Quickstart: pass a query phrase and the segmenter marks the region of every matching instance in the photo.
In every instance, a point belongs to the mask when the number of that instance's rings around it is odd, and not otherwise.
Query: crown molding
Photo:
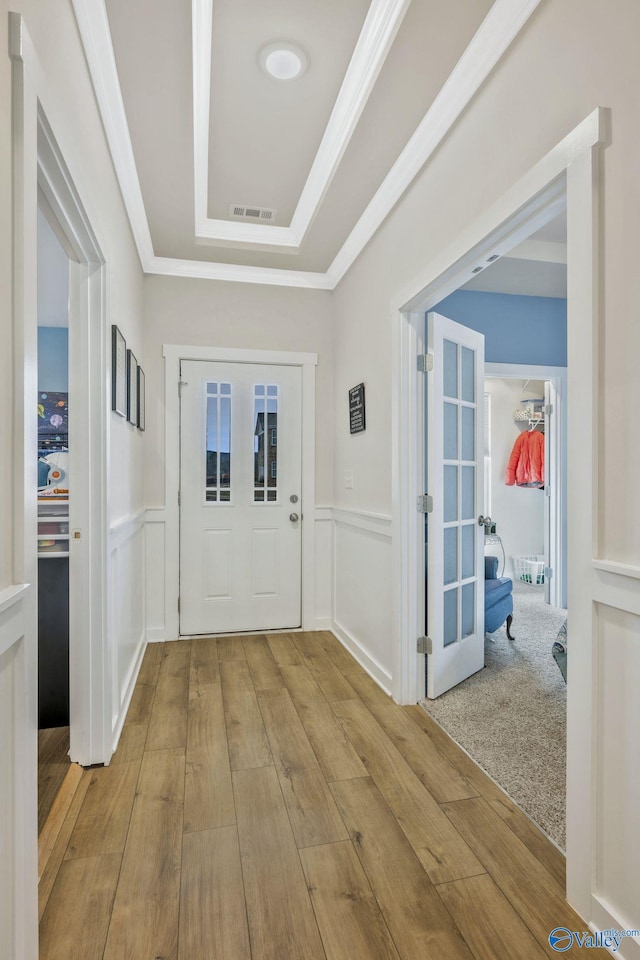
[[[154,256],[143,266],[145,273],[179,277],[257,284],[262,284],[324,290],[332,290],[331,280],[326,273],[308,272],[233,264],[166,258]]]
[[[541,0],[495,0],[492,7],[405,147],[387,175],[330,266],[328,272],[335,284],[339,282],[444,138],[539,4]]]
[[[192,0],[194,139],[195,229],[197,241],[214,243],[264,245],[274,249],[285,247],[299,249],[353,134],[411,0],[373,0],[369,9],[322,139],[288,228],[208,218],[209,142],[213,0]]]
[[[153,247],[128,126],[117,70],[106,8],[104,0],[72,0],[75,15],[109,147],[140,259],[143,265],[153,257]]]

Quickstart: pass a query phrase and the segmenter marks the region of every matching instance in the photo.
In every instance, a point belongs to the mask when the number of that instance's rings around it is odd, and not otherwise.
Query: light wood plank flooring
[[[546,938],[556,925],[582,931],[584,924],[563,899],[564,858],[476,765],[418,707],[402,708],[392,703],[329,632],[186,641],[148,646],[117,753],[108,768],[87,770],[60,831],[41,890],[41,960],[250,960],[495,960],[533,960],[556,957]]]
[[[38,832],[41,832],[63,783],[70,766],[69,754],[70,740],[70,727],[49,728],[38,731]]]

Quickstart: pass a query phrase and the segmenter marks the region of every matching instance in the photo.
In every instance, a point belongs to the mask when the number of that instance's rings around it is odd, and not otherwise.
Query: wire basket
[[[544,556],[531,555],[533,556],[525,556],[513,557],[514,577],[520,581],[534,585],[540,585],[544,584]]]

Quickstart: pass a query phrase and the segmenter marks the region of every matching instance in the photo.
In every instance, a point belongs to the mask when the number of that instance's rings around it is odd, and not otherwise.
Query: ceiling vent
[[[229,216],[234,219],[256,222],[272,222],[276,219],[276,209],[234,204],[229,205]]]

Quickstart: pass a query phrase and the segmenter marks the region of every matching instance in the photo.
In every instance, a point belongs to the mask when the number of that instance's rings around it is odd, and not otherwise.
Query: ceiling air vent
[[[235,204],[231,204],[229,208],[229,216],[234,219],[253,221],[270,222],[274,220],[277,212],[275,209]]]

